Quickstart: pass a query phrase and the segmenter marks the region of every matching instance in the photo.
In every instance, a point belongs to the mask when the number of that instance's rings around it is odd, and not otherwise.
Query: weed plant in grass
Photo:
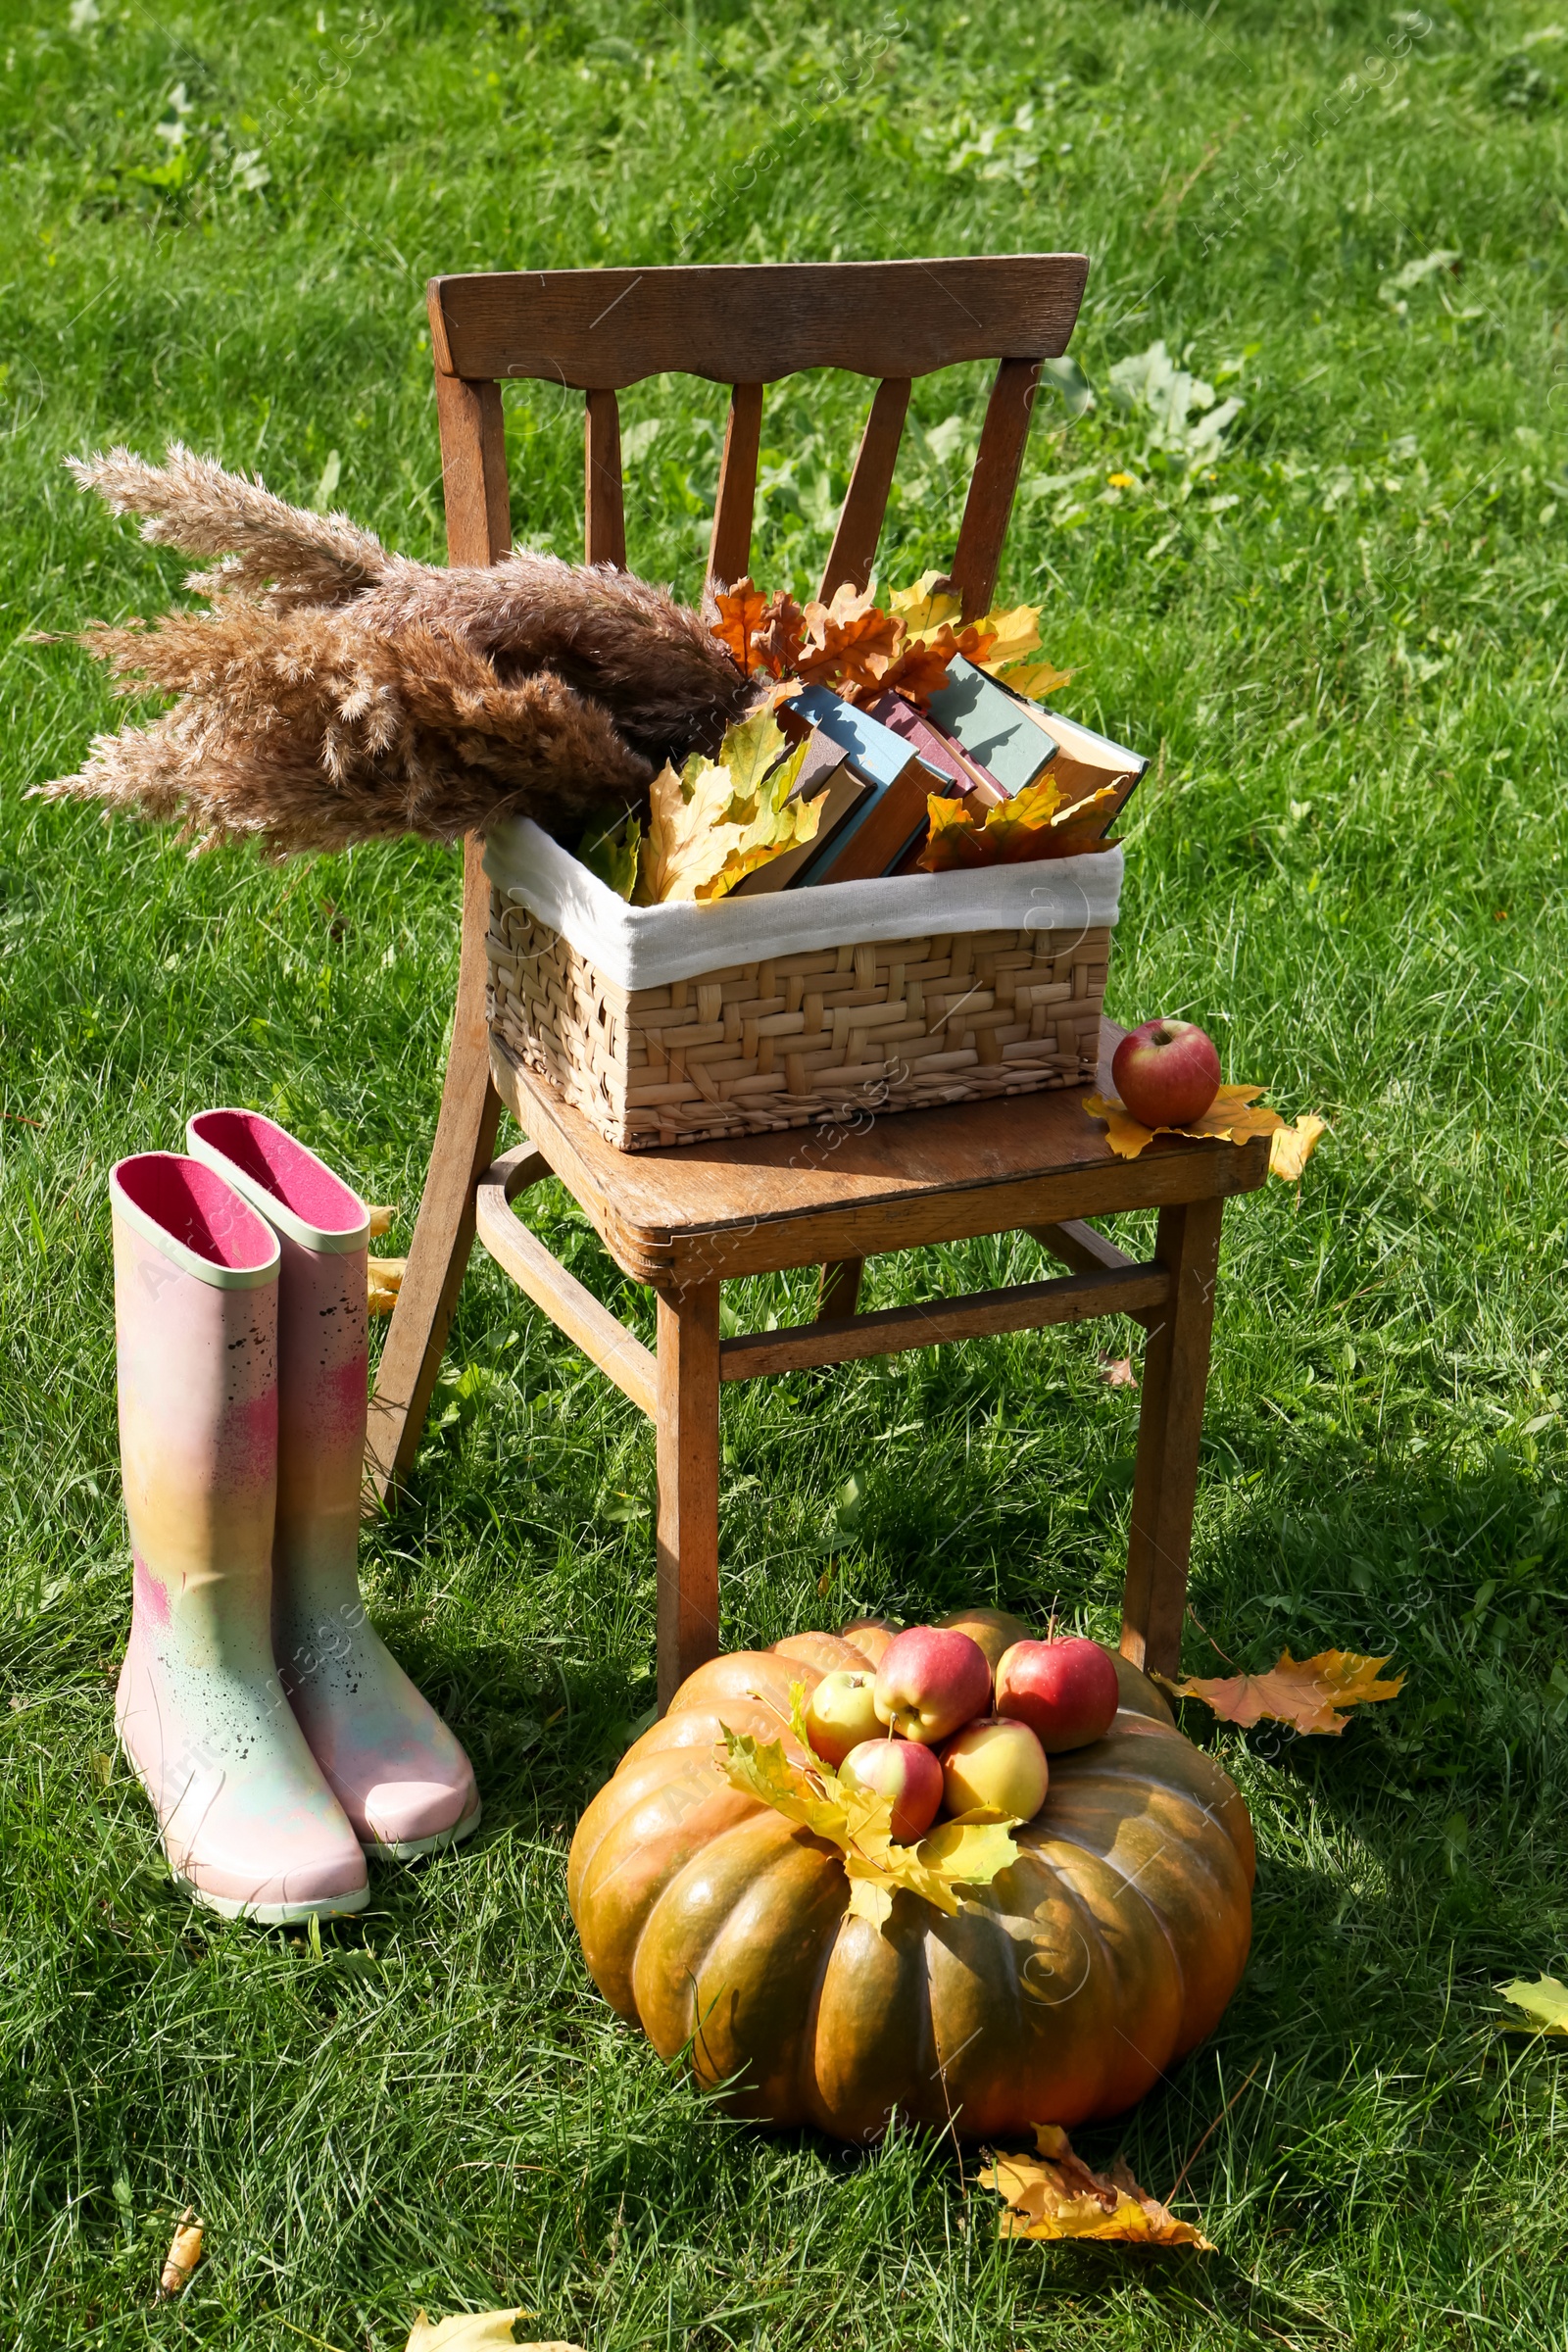
[[[1567,1967],[1568,1535],[1559,1501],[1566,1239],[1561,809],[1568,41],[1540,5],[1472,10],[995,0],[983,13],[558,0],[380,0],[370,9],[43,0],[0,27],[4,563],[3,1057],[0,1062],[5,1932],[0,1957],[0,2299],[17,2352],[144,2345],[401,2347],[413,2311],[521,2302],[532,2333],[629,2348],[1561,2344],[1568,2326],[1559,2053],[1494,2033],[1496,1981]],[[1262,1848],[1254,1959],[1221,2032],[1132,2116],[1084,2139],[1163,2192],[1181,2172],[1219,2253],[1158,2262],[996,2241],[995,2212],[952,2145],[900,2132],[869,2153],[735,2128],[609,2017],[586,1979],[562,1898],[570,1827],[652,1697],[651,1437],[633,1411],[481,1261],[468,1278],[412,1499],[366,1546],[376,1620],[475,1756],[486,1827],[456,1856],[376,1875],[372,1911],[317,1938],[222,1926],[175,1898],[111,1738],[110,1693],[129,1605],[116,1465],[106,1168],[219,1101],[283,1117],[410,1228],[435,1110],[455,961],[454,860],[411,844],[277,868],[23,799],[116,718],[90,662],[26,634],[160,609],[182,568],[77,496],[59,466],[68,450],[179,437],[434,558],[442,540],[422,279],[433,270],[1055,248],[1094,256],[1076,354],[1098,399],[1043,395],[1002,587],[1038,603],[1075,711],[1158,755],[1134,810],[1112,1008],[1200,1018],[1229,1065],[1334,1122],[1302,1187],[1239,1203],[1229,1217],[1195,1557],[1191,1668],[1337,1644],[1396,1654],[1405,1693],[1331,1744],[1194,1726],[1245,1787]],[[974,1597],[1114,1636],[1138,1398],[1098,1379],[1102,1334],[1066,1331],[742,1389],[724,1400],[725,1640],[741,1644],[870,1607],[921,1615]],[[716,479],[723,387],[660,378],[624,400],[632,561],[694,591]],[[758,574],[803,589],[825,552],[865,393],[811,376],[768,396]],[[917,384],[882,566],[897,581],[945,557],[985,394],[979,369]],[[517,539],[578,552],[581,428],[576,398],[514,386],[506,403]],[[1035,1247],[1005,1239],[872,1268],[875,1303],[1035,1274]],[[650,1315],[559,1191],[540,1201],[543,1236],[617,1312]],[[150,2305],[173,2218],[189,2202],[207,2217],[209,2256],[179,2306]],[[740,1325],[805,1310],[805,1277],[734,1286]]]

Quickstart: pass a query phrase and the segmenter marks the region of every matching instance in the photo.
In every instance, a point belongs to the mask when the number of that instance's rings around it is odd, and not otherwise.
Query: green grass
[[[1562,527],[1568,519],[1568,45],[1543,1],[1400,18],[1362,4],[1048,0],[862,18],[843,6],[383,0],[375,17],[297,5],[20,7],[0,26],[4,564],[0,1282],[4,1937],[0,1953],[0,2302],[11,2345],[401,2348],[413,2311],[521,2302],[534,2332],[595,2347],[1554,2346],[1568,2338],[1561,2055],[1494,2032],[1496,1982],[1568,1967],[1568,1531],[1560,1505],[1568,1119],[1563,1089]],[[1212,1643],[1250,1665],[1331,1643],[1397,1654],[1405,1694],[1334,1743],[1206,1733],[1252,1803],[1262,1855],[1253,1962],[1219,2034],[1131,2117],[1083,2139],[1161,2190],[1246,2080],[1184,2183],[1220,2251],[1160,2261],[996,2243],[994,2206],[945,2145],[903,2134],[869,2155],[735,2128],[610,2018],[585,1976],[562,1896],[569,1829],[652,1693],[651,1438],[631,1409],[483,1263],[470,1273],[415,1494],[366,1558],[377,1621],[475,1755],[487,1826],[458,1857],[378,1875],[366,1920],[320,1941],[220,1926],[176,1900],[112,1742],[109,1696],[129,1604],[117,1471],[105,1170],[120,1152],[175,1143],[189,1108],[242,1100],[285,1117],[409,1225],[436,1105],[455,951],[453,860],[411,844],[278,869],[22,798],[74,763],[111,710],[92,663],[24,633],[157,609],[182,570],[73,490],[66,452],[178,436],[309,500],[322,489],[414,555],[439,551],[439,473],[420,286],[436,269],[990,251],[1060,245],[1094,256],[1077,353],[1102,397],[1081,422],[1043,403],[1002,586],[1040,603],[1077,710],[1160,754],[1132,828],[1112,1009],[1186,1009],[1216,1027],[1230,1067],[1335,1123],[1302,1187],[1242,1201],[1229,1216],[1192,1590]],[[974,1596],[1114,1628],[1137,1400],[1099,1382],[1096,1332],[965,1348],[733,1393],[725,1399],[725,1639],[742,1644],[863,1606],[924,1612]],[[631,560],[694,589],[714,487],[720,389],[659,381],[632,393]],[[769,403],[761,574],[803,586],[824,552],[863,395],[807,378]],[[962,370],[920,385],[884,564],[897,579],[948,550],[984,382]],[[1160,339],[1242,410],[1210,467],[1148,454],[1147,416],[1108,398],[1109,368]],[[508,392],[518,540],[578,552],[581,422],[571,402]],[[543,1203],[543,1234],[617,1310],[648,1316],[563,1194]],[[173,2217],[189,2201],[208,2217],[210,2257],[178,2307],[149,2300]],[[956,1249],[936,1278],[964,1288],[1035,1269],[1032,1244]],[[805,1303],[801,1278],[735,1288],[744,1323]],[[914,1295],[933,1271],[896,1257],[873,1268],[877,1302]],[[852,1472],[867,1497],[852,1527],[834,1517]]]

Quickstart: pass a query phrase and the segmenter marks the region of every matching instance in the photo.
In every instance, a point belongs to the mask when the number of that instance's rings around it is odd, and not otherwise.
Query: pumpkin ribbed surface
[[[1156,1689],[1121,1659],[1122,1707],[1104,1740],[1053,1759],[1044,1807],[1016,1835],[1020,1859],[986,1886],[969,1887],[956,1919],[902,1889],[882,1930],[848,1913],[849,1882],[836,1848],[728,1784],[721,1766],[722,1725],[801,1751],[787,1732],[791,1687],[864,1657],[842,1637],[808,1633],[764,1652],[730,1653],[697,1670],[586,1810],[571,1846],[567,1891],[589,1968],[604,1996],[669,2059],[689,2045],[698,2078],[709,2086],[733,2080],[733,2110],[781,2127],[810,2124],[847,2141],[875,2137],[895,2114],[981,2137],[1019,2132],[1040,2121],[1069,2126],[1123,2111],[1216,2025],[1240,1979],[1250,1942],[1253,1846],[1246,1805],[1222,1769],[1179,1735]]]

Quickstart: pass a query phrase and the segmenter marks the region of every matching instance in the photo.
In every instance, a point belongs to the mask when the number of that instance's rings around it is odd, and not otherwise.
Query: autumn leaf
[[[756,648],[757,634],[770,612],[769,602],[747,575],[729,589],[718,591],[714,600],[718,617],[710,623],[711,632],[729,653],[743,673],[750,675],[760,663]]]
[[[804,1718],[804,1685],[792,1686],[792,1732],[808,1761],[803,1766],[787,1758],[781,1741],[762,1742],[722,1726],[726,1747],[724,1768],[730,1783],[839,1848],[850,1880],[849,1911],[880,1929],[891,1917],[894,1895],[900,1888],[918,1894],[951,1917],[960,1909],[956,1886],[987,1883],[1017,1859],[1013,1820],[996,1815],[969,1815],[944,1823],[915,1848],[893,1841],[891,1805],[884,1796],[851,1788],[812,1752]]]
[[[1304,1661],[1296,1661],[1287,1648],[1274,1668],[1260,1675],[1243,1674],[1227,1679],[1196,1679],[1169,1685],[1177,1696],[1201,1698],[1219,1719],[1248,1729],[1264,1717],[1292,1725],[1298,1733],[1339,1736],[1349,1718],[1337,1710],[1357,1704],[1394,1698],[1403,1687],[1404,1675],[1382,1682],[1377,1677],[1390,1660],[1332,1649]]]
[[[193,2208],[186,2208],[176,2229],[161,2274],[159,2290],[161,2297],[172,2298],[182,2293],[202,2257],[204,2230],[202,2223],[196,2219]]]
[[[580,2347],[559,2341],[516,2345],[513,2328],[518,2319],[533,2316],[519,2309],[457,2315],[432,2326],[422,2310],[417,2313],[405,2352],[501,2352],[502,2346],[509,2352],[582,2352]]]
[[[984,810],[981,823],[967,799],[932,795],[929,799],[930,836],[917,861],[920,869],[931,872],[987,867],[1038,860],[1053,854],[1056,829],[1078,818],[1114,794],[1116,786],[1107,786],[1064,808],[1055,784],[1048,774],[1001,805]]]
[[[1040,649],[1039,627],[1040,608],[1021,606],[1007,611],[995,611],[986,614],[975,625],[979,633],[991,640],[984,654],[970,656],[977,665],[994,674]]]
[[[885,671],[871,684],[858,689],[858,698],[869,701],[886,690],[895,692],[923,711],[932,698],[947,682],[949,663],[961,648],[950,625],[944,624],[929,635],[907,639]]]
[[[805,680],[831,686],[878,685],[892,662],[905,632],[902,620],[877,607],[873,591],[858,592],[848,581],[839,588],[829,606],[813,601],[805,607],[806,640],[795,662],[796,672]]]
[[[777,679],[792,672],[805,639],[805,616],[802,609],[787,592],[779,591],[767,602],[752,640],[753,648],[760,665]]]
[[[1197,2226],[1181,2221],[1137,2182],[1119,2159],[1106,2176],[1094,2172],[1073,2153],[1067,2133],[1057,2126],[1036,2125],[1037,2155],[999,2156],[977,2176],[982,2186],[994,2189],[1004,2201],[998,2235],[1049,2240],[1082,2239],[1154,2246],[1190,2245],[1206,2252],[1214,2249]]]
[[[389,1258],[367,1257],[368,1310],[371,1315],[390,1315],[395,1308],[408,1263],[407,1257]]]
[[[368,1206],[368,1238],[373,1239],[383,1236],[390,1228],[395,1219],[397,1212],[395,1205],[387,1204],[376,1204]]]
[[[1289,1182],[1298,1181],[1319,1139],[1327,1130],[1327,1123],[1317,1114],[1304,1114],[1293,1125],[1283,1125],[1271,1135],[1269,1174]]]
[[[630,899],[637,880],[641,832],[639,816],[617,809],[592,822],[584,833],[575,854],[581,863],[624,900]]]
[[[1134,1119],[1117,1098],[1092,1094],[1084,1097],[1084,1108],[1091,1116],[1105,1121],[1111,1152],[1126,1159],[1136,1159],[1157,1133],[1176,1133],[1243,1144],[1255,1135],[1273,1135],[1285,1125],[1281,1114],[1252,1101],[1265,1090],[1261,1085],[1222,1085],[1207,1112],[1187,1126],[1151,1128]]]
[[[933,631],[945,624],[958,621],[961,611],[961,598],[942,584],[944,575],[932,569],[922,574],[913,586],[892,592],[888,598],[889,607],[904,622],[911,639]]]
[[[1552,1977],[1543,1975],[1535,1984],[1514,1981],[1496,1987],[1499,1995],[1524,2013],[1524,2020],[1506,2019],[1501,2022],[1511,2031],[1530,2031],[1568,2034],[1568,1986]]]
[[[651,787],[651,819],[643,847],[634,904],[649,905],[680,901],[710,901],[726,895],[745,875],[786,848],[813,838],[821,813],[819,801],[788,801],[807,751],[805,741],[790,752],[771,708],[764,708],[726,731],[716,761],[693,754],[679,779],[667,762]]]
[[[1100,1379],[1109,1388],[1137,1389],[1139,1385],[1130,1357],[1112,1358],[1103,1354],[1099,1360]]]
[[[1043,660],[1035,662],[1023,662],[1010,668],[996,670],[1000,682],[1015,693],[1029,700],[1042,700],[1057,692],[1071,681],[1073,671],[1056,669],[1050,662]]]

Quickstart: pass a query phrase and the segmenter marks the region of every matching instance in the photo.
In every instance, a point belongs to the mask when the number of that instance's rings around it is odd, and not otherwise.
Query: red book
[[[930,720],[897,693],[890,690],[869,707],[871,716],[909,744],[928,764],[950,779],[957,793],[966,797],[973,795],[982,807],[1000,807],[1007,797],[996,779]]]

